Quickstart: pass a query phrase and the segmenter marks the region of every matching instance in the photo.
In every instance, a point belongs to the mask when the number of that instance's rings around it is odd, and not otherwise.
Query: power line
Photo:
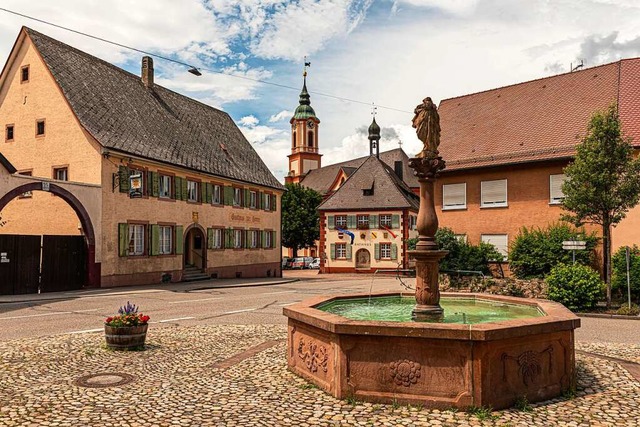
[[[222,71],[203,67],[197,67],[187,63],[171,58],[126,45],[100,37],[34,17],[4,8],[0,7],[0,11],[15,15],[54,27],[106,43],[147,55],[194,69],[206,71],[222,75],[287,89],[298,91],[299,88],[279,83],[262,80],[249,77],[226,73]],[[321,92],[313,91],[308,91],[309,93],[328,98],[370,106],[372,103]],[[380,108],[400,112],[413,114],[413,112],[392,107],[377,104],[376,106]]]

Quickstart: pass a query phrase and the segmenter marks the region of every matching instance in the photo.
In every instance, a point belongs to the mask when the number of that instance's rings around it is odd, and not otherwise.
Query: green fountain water
[[[487,300],[478,300],[470,298],[450,298],[444,297],[439,301],[444,310],[444,323],[474,324],[526,318],[538,317],[545,315],[538,308],[526,305],[509,304]],[[412,312],[416,302],[414,297],[391,296],[387,297],[340,299],[322,304],[316,308],[320,310],[355,320],[369,320],[407,322],[412,321]]]

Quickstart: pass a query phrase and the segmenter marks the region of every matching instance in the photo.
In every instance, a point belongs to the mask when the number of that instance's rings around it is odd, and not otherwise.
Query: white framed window
[[[391,259],[391,243],[381,243],[380,246],[380,255],[381,259]]]
[[[269,231],[268,231],[264,233],[265,238],[264,247],[267,248],[272,248],[272,233]]]
[[[409,215],[409,229],[411,230],[415,230],[417,227],[417,216],[415,216],[411,215],[410,217]]]
[[[369,227],[369,215],[357,215],[357,225],[358,229],[368,229]]]
[[[172,240],[173,232],[173,227],[169,226],[159,226],[159,253],[164,255],[168,254],[172,254],[172,248],[173,244]]]
[[[187,180],[187,200],[191,202],[198,202],[199,200],[199,183],[195,181],[193,181]]]
[[[443,200],[442,210],[466,209],[466,183],[458,183],[456,184],[444,184],[442,188]]]
[[[170,198],[172,193],[172,177],[167,175],[160,175],[159,178],[159,197],[162,198]]]
[[[347,227],[347,216],[345,215],[336,215],[335,218],[335,226],[338,227],[343,228],[343,229]]]
[[[243,189],[234,187],[234,190],[233,195],[234,193],[233,204],[235,206],[241,206],[242,204],[242,190]]]
[[[269,194],[265,194],[264,197],[264,210],[270,211],[271,209],[271,195]]]
[[[564,198],[564,195],[562,191],[562,186],[564,182],[565,182],[567,178],[565,174],[558,174],[554,175],[550,175],[550,204],[561,204]]]
[[[212,204],[222,204],[221,190],[221,186],[216,184],[213,185]]]
[[[481,207],[507,207],[507,179],[502,180],[484,181],[481,182]]]
[[[347,255],[346,247],[346,243],[336,243],[336,258],[341,259],[346,259],[346,253]]]
[[[234,248],[239,249],[243,247],[243,230],[236,229],[235,231],[234,229]]]
[[[222,242],[223,230],[221,229],[213,229],[211,247],[214,249],[218,249],[222,248],[223,240]]]
[[[250,230],[249,233],[249,248],[253,249],[258,248],[259,244],[259,240],[258,233],[260,233],[256,230]]]
[[[254,191],[250,191],[249,196],[250,194],[250,208],[254,208],[254,210],[257,206],[257,193]]]
[[[67,167],[63,167],[61,168],[55,168],[54,171],[54,178],[55,180],[64,181],[68,181],[68,169]]]
[[[508,234],[481,234],[481,242],[492,244],[506,259],[508,256]]]
[[[390,214],[381,214],[379,217],[379,225],[382,226],[380,227],[385,226],[390,228],[392,225],[392,215]]]
[[[129,224],[129,244],[128,255],[133,256],[139,256],[144,254],[145,248],[145,225],[137,224]]]

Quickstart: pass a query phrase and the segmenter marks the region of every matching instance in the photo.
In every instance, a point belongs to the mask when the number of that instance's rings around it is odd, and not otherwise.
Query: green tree
[[[613,256],[612,261],[612,267],[613,271],[612,278],[612,290],[618,292],[620,296],[624,296],[626,301],[628,290],[626,268],[626,251],[625,247],[621,247]],[[629,266],[630,278],[629,282],[631,289],[632,299],[640,302],[640,248],[636,245],[630,248],[630,261]]]
[[[633,149],[630,139],[624,136],[621,127],[617,107],[613,105],[603,112],[596,112],[591,118],[586,135],[577,146],[575,160],[564,169],[567,179],[562,187],[564,195],[563,208],[571,213],[563,215],[564,219],[578,226],[589,223],[601,226],[603,246],[603,269],[606,286],[607,307],[611,302],[611,228],[617,225],[626,215],[627,211],[637,205],[640,197],[640,159],[633,159]]]
[[[592,258],[597,242],[597,237],[593,233],[589,235],[582,229],[575,229],[567,223],[551,224],[543,229],[534,227],[528,228],[523,226],[511,245],[509,254],[510,269],[518,279],[544,278],[554,266],[560,263],[572,264],[572,252],[562,249],[562,242],[566,240],[585,240],[587,244],[587,249],[583,251],[576,251],[575,258],[577,263],[588,265],[592,264]]]
[[[302,186],[298,184],[286,184],[287,191],[282,195],[282,246],[293,249],[293,256],[296,257],[298,249],[311,247],[320,238],[319,227],[319,217],[317,209],[322,200],[321,194],[311,189]]]

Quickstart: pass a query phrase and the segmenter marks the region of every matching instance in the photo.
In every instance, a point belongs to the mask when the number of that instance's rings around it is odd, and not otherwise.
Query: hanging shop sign
[[[129,175],[129,180],[130,188],[129,192],[130,198],[142,198],[143,194],[143,188],[142,175],[140,174]]]

